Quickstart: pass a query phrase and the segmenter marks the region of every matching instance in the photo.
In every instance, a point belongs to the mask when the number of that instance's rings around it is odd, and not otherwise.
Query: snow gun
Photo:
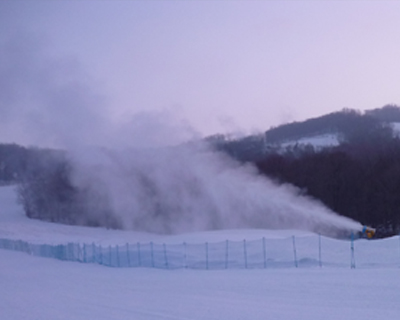
[[[367,226],[363,226],[363,228],[361,232],[360,233],[360,238],[365,238],[370,239],[374,237],[376,230],[376,229]]]

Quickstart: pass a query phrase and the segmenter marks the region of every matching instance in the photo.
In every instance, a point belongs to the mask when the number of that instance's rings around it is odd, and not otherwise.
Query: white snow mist
[[[288,185],[279,186],[257,173],[253,166],[244,166],[200,143],[178,144],[185,138],[193,138],[197,134],[183,121],[176,121],[164,112],[144,112],[140,109],[118,121],[113,111],[118,108],[111,107],[105,97],[75,59],[58,59],[48,54],[46,46],[28,33],[16,33],[13,37],[0,43],[0,133],[28,144],[52,146],[70,149],[73,163],[73,184],[88,194],[94,208],[105,208],[117,218],[124,228],[161,233],[175,233],[214,229],[237,228],[290,228],[326,232],[330,230],[360,230],[362,225],[349,219],[336,215],[318,202],[300,195],[297,189]],[[109,149],[88,149],[87,145],[99,145]],[[180,147],[153,147],[176,144]],[[97,211],[93,210],[92,215],[96,218]],[[97,219],[103,219],[99,213]],[[116,149],[125,151],[111,151]]]
[[[361,230],[361,224],[337,215],[315,200],[300,195],[298,189],[289,185],[278,185],[257,173],[256,169],[249,165],[242,165],[202,143],[193,143],[176,147],[153,149],[132,149],[123,151],[97,150],[74,159],[74,184],[79,187],[92,190],[93,201],[102,201],[109,208],[122,224],[123,228],[158,233],[178,233],[219,229],[248,228],[283,229],[300,229],[332,235],[338,232],[353,230]]]

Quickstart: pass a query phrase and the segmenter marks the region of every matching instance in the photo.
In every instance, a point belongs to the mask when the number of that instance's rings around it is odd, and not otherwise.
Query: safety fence
[[[84,263],[93,263],[111,267],[140,267],[166,269],[177,269],[181,268],[196,269],[234,269],[323,267],[366,268],[400,267],[400,237],[395,237],[379,240],[368,240],[346,241],[316,236],[302,236],[276,239],[264,238],[257,240],[245,241],[234,241],[228,240],[221,242],[194,244],[185,243],[173,244],[140,243],[111,246],[106,246],[93,243],[91,244],[72,243],[55,245],[31,243],[21,240],[0,239],[0,248],[5,249],[24,252],[36,256],[52,258],[68,261],[74,261]]]

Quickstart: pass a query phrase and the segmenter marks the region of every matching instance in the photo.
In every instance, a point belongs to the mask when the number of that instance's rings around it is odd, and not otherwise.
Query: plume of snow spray
[[[55,59],[46,55],[45,48],[28,35],[21,34],[0,45],[0,83],[5,84],[0,90],[0,113],[1,133],[6,137],[10,132],[26,143],[65,147],[71,150],[73,162],[73,183],[80,190],[89,190],[89,198],[94,204],[104,206],[118,219],[124,228],[163,233],[174,233],[227,228],[287,228],[302,229],[325,233],[331,233],[342,230],[361,230],[362,226],[356,222],[337,215],[315,200],[302,196],[295,187],[287,185],[276,185],[268,179],[259,175],[252,166],[240,164],[201,143],[183,144],[177,147],[146,149],[142,146],[166,145],[175,142],[164,138],[173,136],[173,141],[194,135],[187,125],[175,125],[174,121],[168,121],[165,112],[159,116],[150,116],[146,113],[138,113],[123,124],[109,120],[113,118],[103,96],[92,90],[93,83],[74,59]],[[82,147],[82,145],[118,146],[120,151]],[[141,148],[131,148],[140,144]],[[96,218],[95,209],[92,215]]]
[[[333,235],[337,232],[362,229],[362,225],[348,218],[339,216],[315,200],[300,195],[299,190],[289,185],[278,185],[258,174],[255,168],[249,165],[242,165],[202,143],[196,143],[175,147],[145,150],[132,149],[128,151],[106,151],[96,150],[92,156],[85,159],[81,157],[75,158],[75,169],[74,182],[76,186],[97,190],[94,194],[102,196],[102,200],[107,199],[107,204],[124,228],[159,233],[177,233],[217,229],[249,228],[282,229],[301,229]]]

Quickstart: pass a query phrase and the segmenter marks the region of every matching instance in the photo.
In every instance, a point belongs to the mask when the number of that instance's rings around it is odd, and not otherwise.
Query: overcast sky
[[[194,135],[208,135],[216,133],[265,131],[272,126],[318,116],[347,107],[361,110],[377,108],[389,103],[400,104],[400,1],[144,1],[11,1],[0,0],[0,142],[14,142],[26,144],[57,144],[69,139],[80,139],[87,143],[96,143],[100,140],[112,140],[104,131],[139,140],[142,135],[151,136],[154,127],[161,128],[150,140],[162,143],[163,138],[178,139]]]

